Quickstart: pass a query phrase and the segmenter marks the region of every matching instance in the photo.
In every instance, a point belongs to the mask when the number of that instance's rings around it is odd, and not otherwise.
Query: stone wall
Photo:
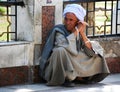
[[[41,81],[41,79],[39,75],[39,60],[41,51],[41,47],[43,44],[45,40],[46,36],[48,32],[55,24],[59,24],[62,23],[62,8],[61,8],[63,4],[62,0],[39,0],[24,0],[25,4],[25,7],[17,7],[18,12],[17,13],[17,31],[18,41],[16,42],[12,41],[12,42],[0,44],[0,56],[1,60],[0,65],[0,86],[13,85],[19,84],[23,84],[39,82]],[[14,25],[12,25],[13,29],[14,32]],[[14,20],[15,19],[12,19],[12,23]],[[14,40],[14,37],[11,38]],[[12,12],[14,13],[13,9]]]
[[[33,64],[33,52],[34,48],[33,44],[28,42],[18,41],[19,42],[14,42],[4,43],[0,44],[0,59],[1,57],[0,62],[0,86],[12,85],[15,84],[30,83],[31,83],[32,77],[31,79],[32,75],[32,70],[31,72],[32,67],[31,67]]]
[[[120,45],[120,38],[111,38],[113,39],[109,39],[101,41],[100,42],[101,44],[105,50],[105,56],[106,58],[113,57],[120,57],[120,47],[119,49]]]
[[[105,57],[106,59],[111,73],[120,73],[120,37],[116,38],[118,37],[114,38],[110,38],[106,40],[101,41],[101,44],[105,50]]]
[[[57,24],[61,24],[62,22],[62,8],[60,7],[63,7],[63,1],[59,0],[60,1],[56,0],[51,0],[51,2],[48,2],[48,0],[36,0],[34,3],[35,7],[34,5],[34,38],[35,48],[36,46],[35,51],[35,62],[34,60],[35,65],[38,65],[39,63],[38,59],[39,59],[42,46],[44,45],[46,37],[48,33],[53,26]]]
[[[120,73],[120,47],[119,49],[120,45],[120,37],[106,37],[106,38],[92,39],[90,40],[95,40],[99,41],[101,45],[104,49],[104,53],[105,57],[106,60],[111,73]]]
[[[90,38],[91,40],[95,40],[99,42],[104,49],[105,58],[109,58],[112,57],[110,58],[114,57],[112,58],[119,57],[120,57],[120,48],[119,50],[120,44],[120,37],[101,37],[97,38]]]

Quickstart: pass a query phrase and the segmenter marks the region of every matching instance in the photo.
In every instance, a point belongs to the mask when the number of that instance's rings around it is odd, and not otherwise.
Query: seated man
[[[81,81],[90,82],[98,82],[102,80],[109,74],[109,70],[107,66],[106,62],[104,58],[103,51],[102,47],[100,46],[98,42],[94,41],[90,41],[85,34],[84,31],[87,24],[88,23],[84,22],[84,17],[86,16],[86,12],[84,8],[81,6],[77,4],[70,4],[65,7],[63,15],[64,17],[64,24],[57,25],[51,30],[49,34],[45,45],[40,58],[40,73],[43,78],[47,81],[47,85],[51,85],[54,86],[58,85],[62,85],[67,81],[71,82],[76,80],[81,83]]]

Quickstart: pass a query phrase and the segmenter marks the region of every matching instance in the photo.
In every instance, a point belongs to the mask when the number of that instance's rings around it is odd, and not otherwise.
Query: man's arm
[[[85,22],[79,22],[77,27],[75,28],[76,30],[74,33],[76,36],[79,32],[81,36],[83,40],[83,42],[86,44],[84,45],[90,49],[92,49],[92,48],[91,44],[89,40],[84,32],[84,31],[86,27],[86,25],[89,25]]]

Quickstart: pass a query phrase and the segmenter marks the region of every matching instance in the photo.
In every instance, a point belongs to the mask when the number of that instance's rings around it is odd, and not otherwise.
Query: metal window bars
[[[17,6],[22,6],[23,7],[24,6],[24,2],[23,1],[11,0],[0,0],[0,6],[5,8],[5,13],[0,12],[0,17],[4,17],[2,16],[6,17],[4,19],[0,18],[0,39],[1,37],[0,42],[2,42],[7,41],[8,43],[11,39],[11,35],[14,34],[14,37],[13,37],[16,42],[17,40]],[[10,28],[13,23],[14,23],[14,30],[16,31],[11,31],[10,29],[12,28]],[[14,13],[12,14],[11,14],[11,7],[14,7],[14,11],[13,9]],[[2,28],[1,29],[2,25],[6,27],[7,28]],[[12,17],[14,19],[15,20],[11,22]]]
[[[64,0],[64,6],[62,7],[65,7],[65,5],[73,3],[81,4],[86,10],[87,14],[86,13],[85,21],[88,22],[89,26],[86,29],[86,35],[89,37],[106,37],[110,36],[109,37],[113,36],[113,37],[115,36],[116,37],[120,36],[120,0]]]

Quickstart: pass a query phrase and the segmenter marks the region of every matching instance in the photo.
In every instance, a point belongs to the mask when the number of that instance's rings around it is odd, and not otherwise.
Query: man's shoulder
[[[59,25],[55,25],[54,28],[55,29],[59,29],[55,31],[66,32],[67,31],[64,25],[65,24],[57,24]]]
[[[59,32],[63,34],[67,35],[68,33],[64,25],[65,24],[57,24],[57,26],[56,24],[50,32],[50,34],[53,33],[53,34],[57,32]]]
[[[53,27],[55,28],[64,28],[64,25],[62,24],[58,24]]]
[[[55,25],[49,32],[48,35],[54,34],[56,32],[62,32],[60,33],[64,32],[65,29],[63,24],[59,24]]]

